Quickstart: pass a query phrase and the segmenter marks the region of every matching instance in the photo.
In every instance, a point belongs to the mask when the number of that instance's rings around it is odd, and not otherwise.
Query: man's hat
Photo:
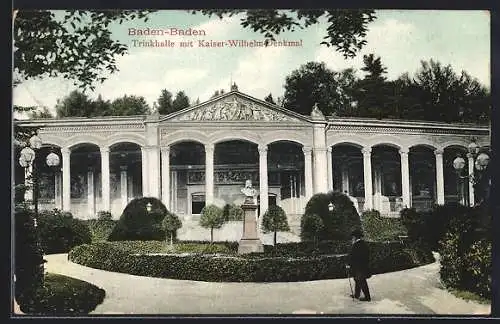
[[[363,234],[361,230],[359,229],[355,229],[352,233],[351,235],[356,238],[360,238],[363,237]]]

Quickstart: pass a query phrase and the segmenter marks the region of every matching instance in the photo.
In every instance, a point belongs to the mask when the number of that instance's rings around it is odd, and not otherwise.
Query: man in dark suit
[[[371,297],[366,279],[371,277],[369,266],[369,249],[367,243],[362,239],[363,235],[362,230],[357,229],[352,232],[352,240],[353,244],[349,258],[349,264],[346,266],[351,270],[350,272],[354,279],[355,283],[355,288],[354,295],[350,297],[359,299],[361,301],[371,301]],[[363,292],[364,296],[360,298],[361,291]]]

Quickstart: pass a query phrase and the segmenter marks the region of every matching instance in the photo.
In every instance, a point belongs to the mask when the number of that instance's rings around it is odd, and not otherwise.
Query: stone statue
[[[250,179],[245,181],[245,187],[241,189],[241,191],[245,196],[245,204],[255,204],[255,198],[257,194],[257,190],[256,189],[252,187],[252,182]]]
[[[311,112],[311,117],[315,119],[325,119],[324,115],[323,114],[319,108],[317,103],[315,103]]]

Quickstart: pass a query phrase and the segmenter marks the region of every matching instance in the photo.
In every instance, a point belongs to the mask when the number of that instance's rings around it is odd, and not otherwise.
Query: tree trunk
[[[173,232],[171,232],[170,235],[170,245],[173,246]]]
[[[213,228],[211,228],[211,243],[213,243]]]
[[[277,230],[276,232],[275,230],[274,235],[273,245],[276,246],[277,240]]]

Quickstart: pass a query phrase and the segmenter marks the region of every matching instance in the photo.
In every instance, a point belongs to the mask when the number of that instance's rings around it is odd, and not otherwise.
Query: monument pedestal
[[[257,221],[256,216],[257,206],[254,202],[247,199],[243,205],[241,206],[244,212],[243,227],[243,236],[239,242],[238,251],[239,254],[243,254],[255,252],[264,252],[264,247],[261,241],[258,236],[257,229]]]

